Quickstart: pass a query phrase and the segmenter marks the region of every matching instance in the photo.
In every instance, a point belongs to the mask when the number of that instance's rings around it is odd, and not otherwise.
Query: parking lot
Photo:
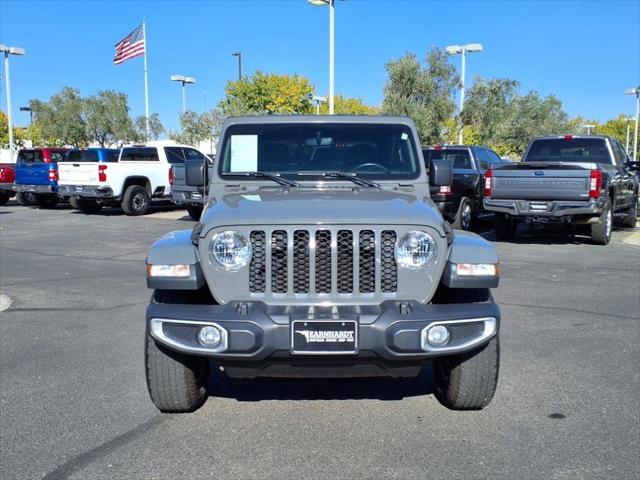
[[[640,232],[616,230],[609,246],[593,246],[586,237],[571,237],[555,232],[530,232],[522,228],[514,242],[496,242],[501,258],[502,285],[493,293],[502,310],[502,361],[498,391],[490,407],[478,412],[448,411],[434,399],[429,369],[418,379],[280,380],[230,380],[214,371],[211,396],[202,409],[187,415],[160,415],[147,396],[143,363],[144,313],[150,294],[146,287],[144,261],[149,245],[164,232],[193,227],[185,211],[166,208],[144,217],[127,217],[118,210],[105,209],[98,215],[85,216],[63,204],[50,211],[21,207],[13,201],[0,209],[0,274],[3,311],[0,315],[0,478],[401,478],[532,478],[565,479],[638,478],[640,471],[639,449],[640,395]],[[490,240],[495,240],[489,223],[477,230]]]

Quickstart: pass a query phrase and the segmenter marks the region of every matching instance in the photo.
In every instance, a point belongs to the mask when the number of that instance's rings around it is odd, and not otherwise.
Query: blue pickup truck
[[[24,205],[37,205],[43,208],[52,208],[62,199],[58,194],[58,168],[57,163],[64,160],[75,162],[82,162],[95,161],[102,162],[117,161],[118,149],[95,148],[81,149],[49,148],[20,149],[16,163],[15,182],[14,189],[17,193],[18,201]]]

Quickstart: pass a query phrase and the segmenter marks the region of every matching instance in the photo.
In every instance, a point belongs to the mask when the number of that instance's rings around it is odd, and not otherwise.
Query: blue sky
[[[136,27],[143,17],[147,19],[150,103],[150,111],[159,113],[165,126],[175,130],[181,103],[179,85],[169,80],[171,73],[195,76],[198,83],[187,90],[188,107],[197,111],[214,106],[223,95],[226,81],[237,77],[237,59],[230,54],[239,49],[243,54],[243,74],[256,71],[304,74],[322,95],[328,90],[328,8],[308,5],[306,0],[165,1],[154,2],[120,1],[23,1],[0,0],[0,43],[27,49],[26,57],[11,57],[13,111],[16,124],[25,124],[29,118],[17,110],[31,98],[47,99],[66,85],[79,88],[84,96],[106,88],[128,93],[133,115],[144,114],[142,57],[116,67],[112,63],[115,43]],[[523,93],[529,90],[558,95],[569,114],[603,121],[620,113],[634,114],[634,99],[623,94],[624,89],[640,84],[640,0],[582,1],[457,1],[351,0],[336,2],[336,91],[376,105],[381,102],[386,77],[384,63],[412,51],[422,58],[429,47],[476,42],[484,44],[485,52],[467,56],[467,82],[476,75],[518,79]],[[0,105],[6,111],[4,77]],[[459,68],[459,56],[451,59]]]

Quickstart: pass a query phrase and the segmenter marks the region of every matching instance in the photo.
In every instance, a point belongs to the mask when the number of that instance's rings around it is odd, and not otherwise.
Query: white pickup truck
[[[153,200],[171,200],[171,185],[172,181],[171,164],[184,163],[183,149],[192,147],[177,145],[131,145],[122,148],[117,162],[105,163],[86,161],[60,162],[58,166],[59,174],[59,195],[69,198],[73,207],[85,213],[96,213],[105,205],[121,207],[127,215],[142,215],[147,213]]]

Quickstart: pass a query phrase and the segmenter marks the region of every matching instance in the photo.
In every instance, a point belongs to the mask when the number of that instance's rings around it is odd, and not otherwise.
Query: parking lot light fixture
[[[334,88],[335,46],[335,0],[308,0],[308,3],[315,6],[329,6],[329,102],[328,100],[329,108],[329,114],[334,115]]]
[[[173,81],[180,82],[182,85],[182,113],[184,114],[186,111],[186,90],[185,86],[188,84],[196,84],[196,78],[180,75],[171,75],[170,79]]]
[[[238,81],[242,81],[242,52],[238,51],[237,52],[233,52],[232,55],[233,56],[238,58]]]
[[[625,151],[629,156],[629,150],[630,130],[630,122],[634,120],[632,117],[627,116],[623,119],[626,121],[626,134],[625,147]]]
[[[634,137],[633,158],[634,162],[638,161],[637,151],[638,149],[638,122],[640,114],[640,86],[625,90],[624,94],[631,95],[635,95],[636,99],[636,113],[635,118]]]
[[[33,113],[32,108],[28,107],[20,107],[20,111],[23,112],[29,112],[30,116],[30,126],[33,122]]]
[[[5,76],[6,86],[7,110],[10,154],[12,160],[13,159],[14,149],[14,140],[12,122],[12,112],[11,103],[10,82],[9,55],[21,56],[26,54],[25,49],[20,47],[10,47],[0,44],[0,50],[4,55]]]
[[[465,81],[466,59],[466,53],[478,53],[483,51],[483,47],[482,44],[476,43],[472,43],[464,45],[453,45],[445,47],[445,52],[450,55],[461,55],[461,69],[460,80],[461,84],[460,93],[460,105],[459,109],[461,115],[462,113],[464,104],[465,92]],[[463,126],[461,122],[458,142],[463,145],[464,135]]]

